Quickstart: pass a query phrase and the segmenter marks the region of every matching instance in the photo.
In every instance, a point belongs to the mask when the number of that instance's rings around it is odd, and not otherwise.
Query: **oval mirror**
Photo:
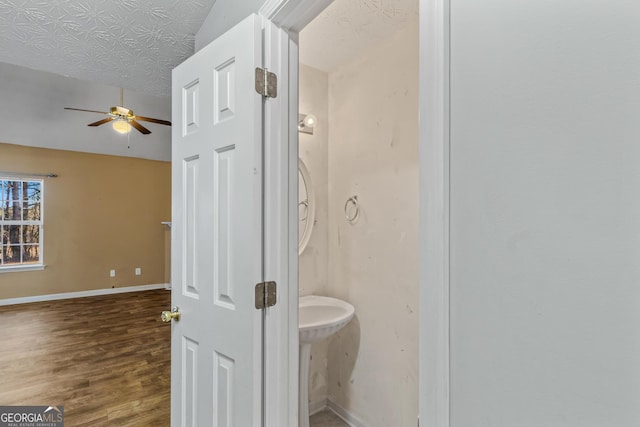
[[[298,199],[299,239],[299,254],[302,253],[309,241],[315,220],[315,201],[313,189],[311,182],[309,173],[302,159],[299,159],[299,195]]]

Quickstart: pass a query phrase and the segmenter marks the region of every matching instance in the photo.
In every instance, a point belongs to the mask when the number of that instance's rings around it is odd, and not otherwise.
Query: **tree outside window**
[[[42,206],[43,180],[18,180],[11,178],[0,178],[0,232],[1,236],[0,255],[0,269],[7,269],[15,267],[35,265],[42,265]]]

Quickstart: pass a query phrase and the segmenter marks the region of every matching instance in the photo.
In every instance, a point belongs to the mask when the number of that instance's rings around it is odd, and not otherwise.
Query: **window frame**
[[[4,273],[24,271],[35,271],[44,269],[44,196],[45,192],[44,179],[26,176],[22,176],[0,175],[0,182],[5,181],[19,181],[22,185],[26,182],[39,183],[40,187],[40,220],[4,220],[4,211],[0,211],[0,239],[2,238],[1,231],[3,227],[14,225],[23,226],[34,225],[39,227],[38,251],[39,251],[39,262],[35,263],[24,263],[22,259],[23,255],[23,249],[25,245],[23,241],[24,237],[23,231],[21,228],[20,237],[20,262],[15,264],[8,265],[4,265],[2,260],[4,256],[2,240],[0,240],[0,274]],[[0,193],[0,209],[4,208],[2,196]]]

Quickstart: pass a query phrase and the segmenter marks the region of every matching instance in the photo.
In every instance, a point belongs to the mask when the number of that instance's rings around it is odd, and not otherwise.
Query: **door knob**
[[[173,307],[171,311],[163,311],[161,314],[161,320],[166,323],[167,322],[171,322],[172,319],[175,319],[177,322],[180,318],[180,311],[178,307]]]

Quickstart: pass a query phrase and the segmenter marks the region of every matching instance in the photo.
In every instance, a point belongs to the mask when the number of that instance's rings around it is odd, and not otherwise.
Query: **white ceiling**
[[[216,0],[210,0],[0,0],[0,61],[12,64],[118,87],[122,87],[155,96],[169,96],[171,84],[171,69],[193,53],[194,37]],[[337,0],[301,32],[301,62],[326,71],[331,71],[354,55],[395,32],[418,15],[418,0]]]
[[[216,0],[0,0],[0,99],[12,101],[0,103],[0,116],[4,125],[0,134],[0,142],[164,160],[170,159],[171,129],[165,126],[150,124],[151,135],[143,136],[134,131],[126,140],[117,136],[110,126],[91,128],[85,125],[100,118],[96,114],[66,111],[63,107],[77,107],[104,111],[119,102],[117,87],[125,87],[125,104],[141,115],[170,120],[171,108],[170,101],[171,69],[193,53],[194,38]],[[372,45],[388,37],[417,17],[417,0],[337,0],[304,30],[301,34],[301,61],[316,68],[331,71]]]
[[[147,122],[143,123],[152,133],[144,136],[134,129],[126,137],[115,132],[110,123],[92,128],[86,124],[103,119],[104,115],[66,110],[62,107],[71,107],[105,111],[119,103],[119,88],[43,72],[0,62],[0,106],[0,142],[21,145],[142,158],[167,161],[171,159],[171,127]],[[124,103],[138,115],[171,120],[171,98],[155,96],[124,90]]]
[[[0,0],[0,62],[17,65],[158,96],[170,95],[171,69],[193,53],[194,37],[216,0]],[[326,71],[331,71],[358,53],[389,36],[418,15],[418,0],[337,0],[301,32],[301,62]]]
[[[171,69],[193,53],[194,37],[216,0],[0,0],[0,62],[3,62],[118,87],[123,87],[155,96],[169,96],[171,83]]]
[[[332,71],[359,53],[392,35],[407,24],[418,17],[418,0],[335,0],[324,12],[300,32],[300,61],[305,64],[326,71]]]

